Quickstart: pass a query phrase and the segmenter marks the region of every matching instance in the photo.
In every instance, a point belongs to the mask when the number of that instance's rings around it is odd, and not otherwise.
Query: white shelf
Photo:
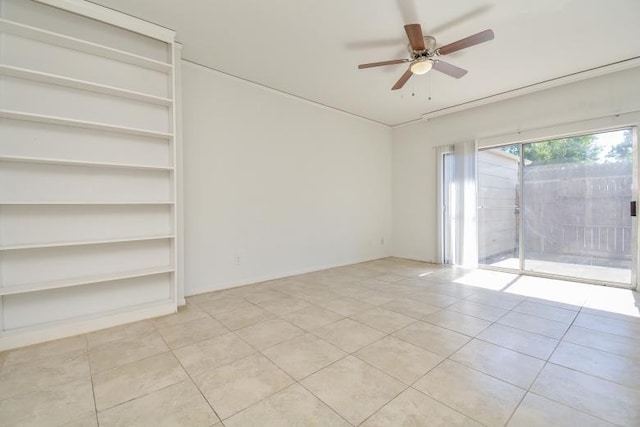
[[[88,161],[47,158],[43,158],[23,156],[0,156],[0,162],[38,163],[45,164],[83,166],[113,168],[121,168],[128,169],[170,171],[175,169],[170,166],[160,166],[136,164],[117,163],[105,162]]]
[[[4,19],[0,19],[0,31],[12,34],[17,36],[34,40],[103,57],[108,58],[154,70],[168,73],[173,69],[171,64],[105,46],[68,36],[37,28]]]
[[[0,205],[174,205],[176,202],[168,201],[57,201],[0,201]]]
[[[126,238],[95,240],[61,242],[33,244],[12,245],[0,246],[0,251],[16,250],[35,249],[73,246],[92,245],[119,243],[133,242],[168,239],[173,239],[175,235],[160,235],[158,236],[149,236]]]
[[[5,65],[0,65],[0,75],[18,78],[61,86],[92,92],[121,97],[148,103],[165,106],[170,106],[173,101],[168,98],[164,98],[142,93],[119,88],[71,78],[11,66]]]
[[[95,122],[70,119],[59,117],[20,112],[2,109],[0,112],[0,118],[28,121],[57,125],[113,132],[141,136],[170,140],[174,134],[134,128],[120,126]]]
[[[120,280],[174,272],[174,267],[168,266],[163,267],[158,267],[107,274],[88,276],[69,279],[58,280],[10,287],[6,288],[0,288],[0,296],[13,295],[71,287]]]

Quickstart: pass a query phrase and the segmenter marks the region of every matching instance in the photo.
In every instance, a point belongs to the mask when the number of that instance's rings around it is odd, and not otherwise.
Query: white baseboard
[[[90,332],[173,313],[176,311],[175,303],[170,300],[163,302],[145,305],[137,308],[107,313],[99,317],[76,319],[47,326],[40,326],[12,331],[5,331],[0,337],[0,351],[17,348]]]

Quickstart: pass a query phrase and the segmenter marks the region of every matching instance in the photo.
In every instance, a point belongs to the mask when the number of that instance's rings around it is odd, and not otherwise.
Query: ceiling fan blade
[[[410,68],[408,68],[405,72],[395,84],[392,88],[392,90],[397,90],[402,88],[405,84],[411,77],[413,74]]]
[[[392,65],[400,64],[403,63],[411,61],[408,59],[401,59],[397,60],[393,60],[370,63],[369,63],[357,65],[359,69],[363,69],[381,66]]]
[[[405,30],[411,46],[413,50],[420,51],[425,49],[424,38],[421,28],[420,24],[409,24],[404,26]]]
[[[462,39],[439,48],[437,52],[441,55],[445,55],[482,43],[494,39],[494,35],[493,31],[489,29]]]
[[[434,61],[433,69],[434,69],[457,79],[462,77],[467,74],[468,71],[466,70],[451,64],[440,60]]]

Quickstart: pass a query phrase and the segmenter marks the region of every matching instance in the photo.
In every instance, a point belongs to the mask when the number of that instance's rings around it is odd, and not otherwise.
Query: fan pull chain
[[[432,73],[429,73],[428,78],[428,100],[431,101],[431,83]]]

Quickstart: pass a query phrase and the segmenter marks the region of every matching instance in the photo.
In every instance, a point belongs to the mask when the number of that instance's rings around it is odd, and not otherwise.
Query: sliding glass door
[[[565,276],[606,283],[631,284],[636,232],[630,211],[630,204],[635,186],[633,128],[614,131],[480,150],[478,154],[478,227],[480,264],[554,276]]]

